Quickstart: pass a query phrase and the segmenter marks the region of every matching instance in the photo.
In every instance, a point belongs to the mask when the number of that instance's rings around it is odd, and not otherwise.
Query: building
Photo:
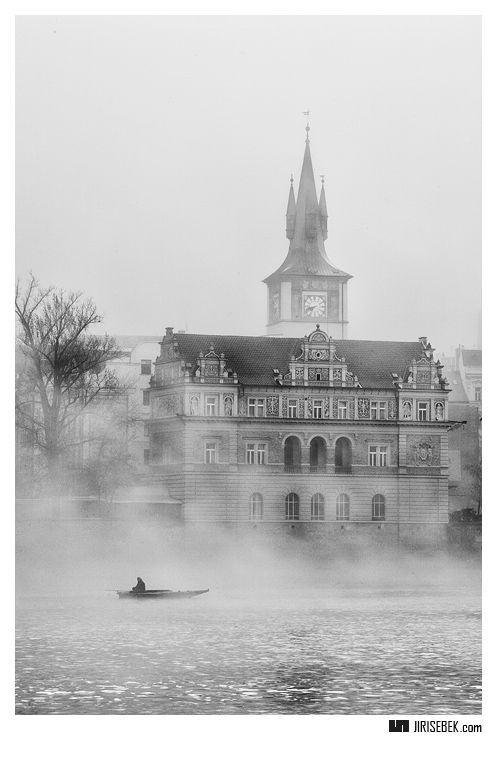
[[[458,370],[469,402],[481,411],[482,405],[482,349],[465,349],[464,346],[459,346],[456,350],[455,363]]]
[[[380,522],[394,526],[442,525],[448,518],[448,399],[449,391],[429,342],[335,341],[319,327],[302,339],[288,338],[179,334],[168,328],[162,342],[151,390],[152,411],[150,435],[154,472],[161,473],[171,495],[181,501],[184,520],[297,522],[318,521],[339,525],[350,522],[372,524]]]
[[[348,316],[347,305],[347,283],[352,276],[332,265],[327,257],[324,244],[327,237],[327,223],[328,217],[323,178],[319,203],[317,197],[310,150],[308,125],[303,163],[296,202],[292,177],[286,216],[286,235],[290,242],[287,256],[281,266],[264,280],[267,286],[268,309],[267,335],[293,337],[300,336],[318,321],[325,332],[343,340],[347,337]]]

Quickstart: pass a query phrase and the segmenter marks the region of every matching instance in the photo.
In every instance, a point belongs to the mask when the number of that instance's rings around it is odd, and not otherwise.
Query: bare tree
[[[43,452],[49,475],[54,483],[60,482],[63,454],[73,442],[72,437],[76,422],[89,406],[98,399],[124,393],[125,389],[120,383],[115,373],[107,368],[106,363],[122,355],[113,338],[89,334],[89,328],[102,321],[91,299],[84,299],[81,293],[40,287],[32,274],[24,288],[18,281],[16,289],[15,306],[17,322],[16,417],[18,428],[28,432],[35,446]]]

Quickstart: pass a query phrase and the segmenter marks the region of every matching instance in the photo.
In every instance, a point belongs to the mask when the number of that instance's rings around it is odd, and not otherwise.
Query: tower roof
[[[287,212],[287,235],[290,239],[289,251],[282,265],[265,280],[265,282],[277,275],[320,275],[331,276],[348,279],[352,276],[333,266],[327,257],[324,244],[327,235],[326,227],[327,210],[323,187],[319,203],[317,196],[307,127],[307,135],[296,203],[294,212],[290,201]],[[289,225],[289,212],[293,219],[293,223]],[[293,191],[292,187],[289,194],[292,199]],[[289,228],[292,234],[288,234]]]

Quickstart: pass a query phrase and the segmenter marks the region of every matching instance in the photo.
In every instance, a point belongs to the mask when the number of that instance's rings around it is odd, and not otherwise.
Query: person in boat
[[[137,577],[137,583],[132,589],[132,591],[137,593],[141,593],[145,592],[146,589],[144,581],[139,577]]]

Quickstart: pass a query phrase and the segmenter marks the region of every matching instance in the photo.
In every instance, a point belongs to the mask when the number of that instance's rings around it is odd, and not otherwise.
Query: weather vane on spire
[[[309,139],[310,123],[309,125],[310,110],[308,110],[303,112],[303,115],[307,117],[307,123],[305,128],[307,135],[306,139],[308,140]]]

